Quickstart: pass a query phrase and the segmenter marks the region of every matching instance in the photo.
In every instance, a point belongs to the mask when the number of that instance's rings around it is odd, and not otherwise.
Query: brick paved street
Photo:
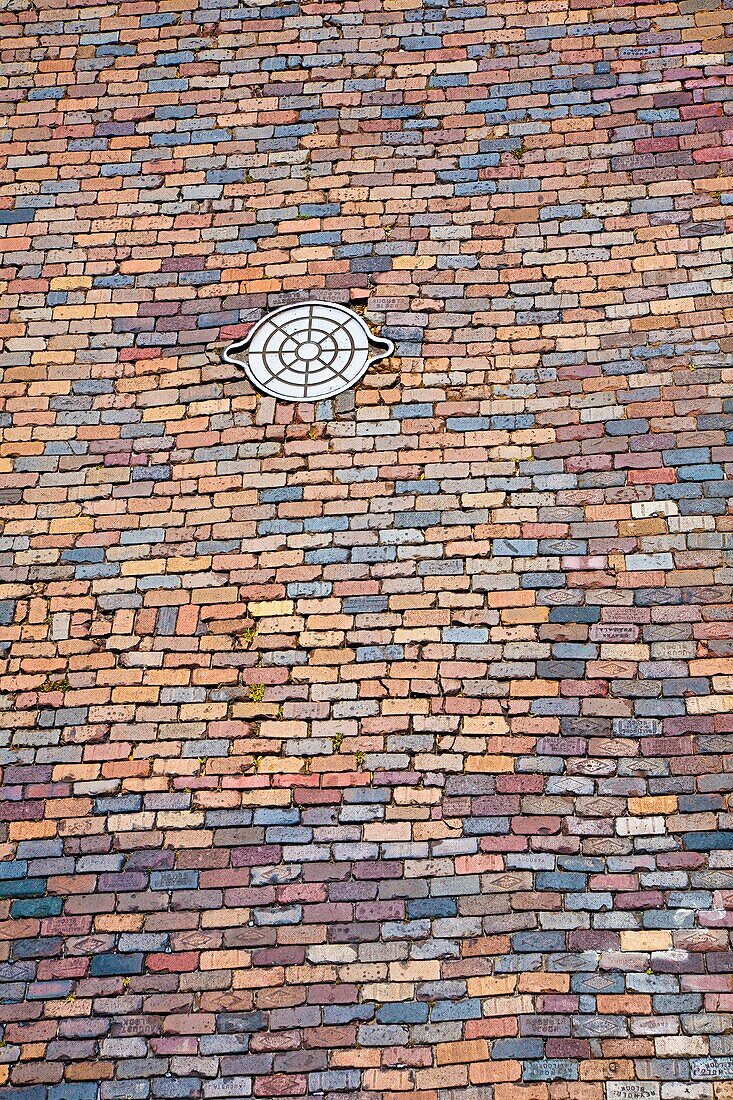
[[[0,518],[0,690],[0,1098],[12,1100],[733,1100],[733,334],[733,2],[729,0],[329,0],[244,7],[231,0],[122,0],[118,2],[0,1]],[[397,349],[332,400],[291,404],[260,395],[221,352],[273,308],[313,298],[349,305]]]

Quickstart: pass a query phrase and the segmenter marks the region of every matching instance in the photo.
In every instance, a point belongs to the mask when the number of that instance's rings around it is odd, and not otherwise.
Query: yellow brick
[[[469,758],[466,763],[466,772],[483,772],[491,774],[498,772],[514,772],[514,758],[509,756],[494,756],[473,756]]]
[[[194,558],[184,557],[173,557],[167,560],[167,571],[170,573],[182,573],[208,570],[211,566],[211,556],[202,556]]]
[[[483,734],[488,736],[492,736],[509,732],[509,723],[505,718],[497,716],[477,716],[479,717],[466,716],[464,720],[463,731],[466,734]]]
[[[672,933],[668,931],[620,931],[621,951],[636,952],[663,951],[672,948]]]
[[[45,820],[43,821],[20,821],[10,822],[8,829],[8,839],[12,842],[34,839],[52,837],[56,835],[58,830],[58,822]]]
[[[654,797],[629,798],[629,812],[636,816],[675,813],[677,810],[677,798],[674,796],[660,796]]]
[[[295,603],[291,600],[276,600],[274,601],[254,602],[249,604],[248,611],[251,616],[256,618],[261,617],[287,616],[293,613]]]
[[[691,697],[686,701],[688,713],[692,715],[708,714],[713,713],[723,713],[728,714],[733,712],[733,694],[728,694],[724,695]]]
[[[510,608],[502,610],[501,615],[502,622],[506,624],[512,624],[542,622],[546,622],[549,617],[549,608],[537,606],[539,607],[514,608]]]
[[[303,764],[302,758],[298,757],[263,757],[259,766],[259,773],[266,774],[296,774],[302,770]]]
[[[716,658],[714,659],[708,659],[694,660],[690,662],[690,674],[698,676],[720,675],[724,675],[733,673],[733,659],[729,658]]]
[[[530,995],[505,996],[493,997],[485,1004],[485,1015],[493,1017],[508,1017],[531,1013],[533,1009],[533,999]]]
[[[92,517],[75,516],[71,518],[65,518],[52,521],[49,528],[51,534],[79,534],[88,532],[94,530],[95,523]]]
[[[414,269],[425,270],[435,266],[436,260],[436,256],[403,256],[401,257],[396,257],[393,263],[394,269]]]
[[[238,969],[234,970],[232,978],[232,988],[249,990],[261,988],[272,988],[283,984],[284,978],[281,968],[252,968],[249,963]]]
[[[389,976],[391,981],[403,982],[432,981],[440,979],[440,963],[436,960],[415,960],[403,962],[394,962],[389,965]]]
[[[248,952],[237,950],[223,950],[219,951],[203,951],[200,958],[201,970],[238,969],[249,966],[250,962],[250,957]]]
[[[438,1065],[465,1063],[470,1063],[484,1060],[488,1058],[488,1045],[485,1039],[477,1039],[472,1041],[445,1043],[439,1043],[436,1049]]]
[[[477,977],[468,979],[468,991],[470,996],[494,997],[513,993],[516,987],[517,980],[515,974],[498,977]]]
[[[398,1002],[414,999],[415,986],[411,983],[381,983],[377,984],[364,984],[362,991],[363,1000],[373,1000],[383,1002]]]
[[[405,1092],[412,1091],[411,1074],[406,1070],[390,1070],[366,1069],[364,1076],[364,1087],[369,1091],[379,1091],[388,1090],[392,1092]]]
[[[52,290],[61,290],[65,291],[91,288],[93,280],[91,276],[80,276],[75,276],[55,277],[51,279],[50,286]]]
[[[601,645],[600,653],[602,660],[627,661],[636,662],[649,660],[649,646],[641,644],[625,644],[605,643]]]
[[[143,415],[143,421],[166,421],[182,419],[186,414],[186,408],[182,405],[177,406],[153,407],[144,410]]]
[[[164,574],[166,566],[165,561],[159,561],[142,560],[122,562],[121,571],[122,575],[145,575]]]
[[[127,686],[123,687],[114,688],[112,694],[112,703],[119,703],[132,702],[137,703],[153,703],[157,702],[159,691],[158,687]]]
[[[93,318],[94,314],[94,306],[88,305],[77,304],[75,305],[62,305],[55,307],[54,312],[57,319],[65,320],[86,319]]]

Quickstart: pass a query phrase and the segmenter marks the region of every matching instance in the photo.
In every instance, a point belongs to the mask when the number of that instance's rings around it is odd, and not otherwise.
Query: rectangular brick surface
[[[733,7],[728,0],[545,0],[234,5],[218,0],[90,5],[13,0],[0,4],[3,121],[0,133],[0,692],[0,1095],[9,1100],[259,1100],[339,1100],[733,1100],[732,920],[733,499]],[[271,310],[311,298],[350,306],[396,350],[335,398],[294,404],[259,395],[222,351]]]

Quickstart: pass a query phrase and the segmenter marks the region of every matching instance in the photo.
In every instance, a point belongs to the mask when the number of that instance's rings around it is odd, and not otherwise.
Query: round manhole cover
[[[223,353],[224,360],[242,368],[250,381],[261,393],[286,401],[315,401],[334,396],[354,385],[363,375],[370,364],[391,355],[394,347],[391,341],[374,335],[358,315],[345,306],[318,301],[277,308],[259,321],[245,338],[228,346]]]

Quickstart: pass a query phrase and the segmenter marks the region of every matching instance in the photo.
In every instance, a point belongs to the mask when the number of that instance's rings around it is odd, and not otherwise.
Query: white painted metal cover
[[[371,364],[390,355],[395,348],[391,341],[374,335],[359,315],[343,305],[318,301],[309,301],[275,309],[259,321],[244,339],[233,343],[224,350],[223,359],[242,368],[250,381],[262,393],[288,402],[315,401],[334,396],[356,384]]]

